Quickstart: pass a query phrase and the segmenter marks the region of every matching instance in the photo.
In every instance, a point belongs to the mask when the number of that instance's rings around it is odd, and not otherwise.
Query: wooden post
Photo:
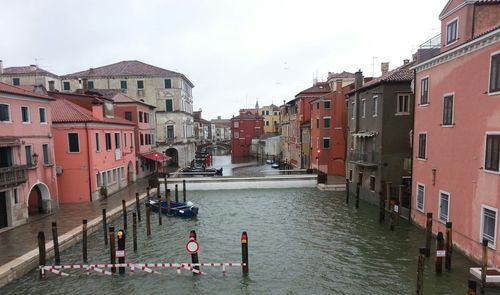
[[[83,262],[86,263],[88,262],[87,255],[87,221],[85,218],[82,222],[82,243],[83,245],[82,250]]]
[[[358,182],[356,186],[356,198],[355,207],[358,208],[359,208],[360,191],[360,183]]]
[[[468,288],[467,295],[477,295],[477,285],[476,281],[468,279]]]
[[[452,222],[447,222],[446,225],[446,244],[445,248],[446,252],[445,261],[445,269],[449,271],[451,270],[452,254],[452,250],[453,246],[452,241]]]
[[[145,211],[146,213],[146,225],[147,235],[148,237],[151,236],[151,209],[150,207],[146,207]]]
[[[136,199],[136,209],[138,222],[141,222],[141,210],[140,205],[139,194],[140,193],[136,192],[135,201]]]
[[[426,229],[426,257],[429,257],[430,255],[431,246],[432,234],[432,216],[433,216],[432,212],[428,212],[427,214]]]
[[[146,189],[146,195],[148,201],[150,198],[150,188],[149,185]]]
[[[442,252],[445,248],[444,247],[444,239],[443,234],[442,232],[438,232],[436,242],[436,254],[435,269],[437,274],[441,274],[442,272],[442,264],[443,258],[444,256]]]
[[[186,182],[187,181],[183,180],[183,202],[186,203]]]
[[[349,188],[350,190],[349,183],[349,179],[346,178],[346,204],[349,204],[349,195],[350,193]]]
[[[384,199],[382,193],[383,192],[379,192],[379,223],[382,224],[384,222],[385,218],[385,208]]]
[[[482,244],[482,257],[481,276],[481,294],[484,294],[485,289],[486,285],[487,265],[488,261],[487,255],[488,241],[487,239],[483,239]]]
[[[60,255],[58,239],[57,223],[56,222],[52,222],[52,227],[53,245],[54,249],[55,263],[56,265],[60,265]]]
[[[171,208],[171,194],[170,189],[167,189],[166,192],[166,197],[167,209],[167,213],[170,214]]]
[[[243,231],[241,236],[242,256],[242,262],[243,264],[242,269],[243,275],[247,275],[249,271],[248,258],[248,236],[246,231]]]
[[[417,284],[416,295],[423,295],[423,287],[424,267],[424,260],[426,253],[427,249],[425,248],[420,248],[419,250],[419,254],[417,268]]]
[[[162,206],[161,201],[162,203],[161,195],[158,199],[158,224],[161,225],[162,225]]]
[[[177,202],[179,202],[178,197],[178,184],[175,184],[175,202],[179,203]]]
[[[193,253],[195,254],[191,254],[192,262],[193,264],[198,263],[199,263],[198,253]],[[192,239],[197,240],[197,236],[195,231],[193,230],[191,230],[189,236],[190,241]],[[197,270],[201,269],[200,268],[199,266],[194,266],[193,268]],[[195,275],[198,273],[192,273]]]
[[[109,236],[110,254],[110,263],[115,265],[116,261],[115,242],[115,240],[114,227],[109,227]],[[111,271],[112,273],[116,273],[116,267],[111,267]]]
[[[41,232],[38,232],[38,237],[39,259],[39,266],[43,266],[42,267],[46,265],[46,255],[45,240],[45,236],[43,231],[39,231]],[[40,269],[40,276],[39,274],[40,279],[43,279],[44,277],[44,270],[42,269]]]
[[[160,198],[161,198],[160,189],[160,183],[159,179],[158,174],[156,177],[158,178],[157,181],[157,197]]]
[[[127,214],[126,201],[124,200],[122,200],[122,206],[123,222],[123,227],[125,231],[127,228]]]
[[[119,230],[117,233],[117,241],[118,251],[124,251],[120,253],[118,253],[118,263],[123,264],[121,263],[125,263],[125,234],[124,230]],[[120,266],[119,268],[119,272],[120,274],[124,274],[125,272],[125,267]]]
[[[133,219],[133,250],[136,254],[137,250],[137,217],[135,211],[132,215]]]
[[[106,210],[104,207],[102,210],[102,216],[104,239],[104,244],[107,245],[108,245],[108,241],[107,222]]]
[[[390,222],[390,230],[393,231],[395,226],[395,214],[394,207],[395,205],[392,199],[389,206]]]
[[[167,188],[167,179],[165,176],[164,181],[164,190],[166,194]]]

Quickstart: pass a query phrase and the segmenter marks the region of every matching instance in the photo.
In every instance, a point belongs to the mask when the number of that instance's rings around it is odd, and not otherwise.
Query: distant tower
[[[259,106],[258,99],[256,99],[255,109],[258,110],[259,108]]]

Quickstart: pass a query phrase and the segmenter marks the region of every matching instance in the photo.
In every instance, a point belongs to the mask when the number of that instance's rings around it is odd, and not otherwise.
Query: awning
[[[361,137],[359,138],[368,137],[372,137],[376,135],[377,133],[373,131],[368,131],[364,132],[360,132],[352,134],[354,138],[355,137]]]
[[[19,137],[6,136],[2,136],[1,138],[0,136],[0,147],[18,146],[21,144]]]
[[[170,160],[171,158],[160,152],[151,152],[147,153],[141,154],[141,156],[154,161],[162,162]]]

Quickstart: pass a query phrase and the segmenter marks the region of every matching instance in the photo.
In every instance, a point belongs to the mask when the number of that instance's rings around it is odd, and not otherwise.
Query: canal
[[[418,248],[424,244],[424,232],[404,221],[393,231],[389,231],[389,224],[378,225],[378,209],[361,202],[361,209],[345,205],[345,194],[341,192],[324,192],[313,189],[281,189],[271,190],[188,191],[188,199],[199,205],[201,211],[196,219],[163,218],[163,225],[159,227],[157,215],[152,215],[153,235],[146,239],[144,220],[139,225],[139,250],[137,254],[132,252],[131,227],[129,223],[127,242],[127,261],[132,262],[190,262],[190,256],[184,248],[190,230],[196,230],[201,247],[200,262],[239,262],[241,258],[240,236],[242,231],[247,231],[249,236],[249,277],[242,277],[240,267],[227,268],[227,274],[223,276],[220,268],[205,268],[206,276],[194,276],[186,271],[177,276],[174,269],[163,269],[161,274],[137,273],[110,277],[95,273],[87,276],[81,271],[68,271],[76,276],[59,277],[49,273],[44,281],[39,281],[35,270],[0,290],[1,294],[161,294],[169,293],[180,294],[401,294],[415,294],[417,259]],[[465,294],[469,268],[473,264],[455,251],[451,273],[445,271],[440,277],[434,274],[434,259],[426,259],[424,287],[425,294]],[[89,238],[89,263],[104,263],[109,261],[109,253],[103,242],[103,233],[98,231]],[[62,253],[62,264],[81,263],[81,243]],[[113,223],[117,229],[122,228],[122,223],[120,218]]]

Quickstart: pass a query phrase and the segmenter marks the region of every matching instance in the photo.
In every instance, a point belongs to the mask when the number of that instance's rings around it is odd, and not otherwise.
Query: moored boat
[[[189,201],[185,203],[180,202],[176,202],[170,201],[170,210],[168,209],[166,200],[161,200],[161,212],[167,216],[186,217],[196,217],[198,213],[198,207],[195,207],[193,203]],[[151,199],[146,202],[146,206],[151,208],[153,212],[158,212],[159,206],[158,199]]]

